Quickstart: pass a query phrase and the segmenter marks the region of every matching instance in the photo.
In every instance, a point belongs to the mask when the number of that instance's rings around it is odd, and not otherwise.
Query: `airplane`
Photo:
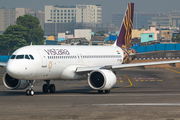
[[[0,63],[0,66],[6,66],[6,72],[3,77],[3,83],[5,87],[11,90],[20,90],[25,89],[28,87],[30,88],[26,90],[26,95],[31,96],[35,95],[34,94],[33,86],[36,80],[43,80],[47,83],[42,86],[43,93],[54,93],[56,89],[54,84],[49,83],[52,80],[82,80],[87,79],[89,86],[93,89],[98,91],[98,93],[109,93],[110,91],[116,83],[116,77],[115,70],[118,69],[128,68],[135,67],[142,67],[152,65],[168,64],[172,65],[176,63],[180,63],[180,60],[166,61],[155,62],[135,63],[129,63],[134,59],[137,52],[136,50],[130,48],[132,32],[133,21],[134,3],[129,3],[122,23],[120,28],[119,35],[115,43],[111,46],[72,46],[50,45],[33,45],[27,46],[20,48],[13,53],[7,63]]]

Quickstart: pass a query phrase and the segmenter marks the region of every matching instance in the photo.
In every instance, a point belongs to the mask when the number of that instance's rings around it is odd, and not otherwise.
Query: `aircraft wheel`
[[[43,87],[43,91],[44,93],[48,93],[48,88],[50,87],[46,84],[44,84]]]
[[[30,92],[28,88],[26,91],[26,95],[29,96],[30,94]]]
[[[103,93],[103,90],[98,90],[98,93]]]
[[[30,91],[29,89],[29,93],[32,97],[34,94],[34,90],[32,88]]]
[[[55,85],[53,84],[52,83],[49,87],[50,93],[54,93],[55,91]]]
[[[110,93],[110,90],[105,90],[105,93]]]

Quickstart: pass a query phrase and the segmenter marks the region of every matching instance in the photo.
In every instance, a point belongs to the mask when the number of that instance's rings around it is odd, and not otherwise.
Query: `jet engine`
[[[110,90],[116,83],[116,76],[113,72],[109,70],[105,70],[104,68],[104,70],[98,69],[99,70],[92,71],[88,77],[88,84],[89,84],[91,88],[98,90]]]
[[[25,80],[20,80],[12,77],[7,73],[5,73],[3,77],[3,83],[5,86],[7,88],[11,90],[18,90],[27,88],[29,85],[29,83]]]

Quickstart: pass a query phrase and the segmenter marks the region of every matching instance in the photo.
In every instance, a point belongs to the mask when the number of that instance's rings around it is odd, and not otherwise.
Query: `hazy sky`
[[[44,11],[44,6],[47,5],[57,5],[55,4],[62,5],[66,5],[70,6],[78,4],[92,4],[96,5],[97,4],[101,4],[102,6],[102,14],[103,22],[111,22],[111,16],[112,13],[125,12],[128,2],[132,2],[135,3],[135,10],[137,10],[137,12],[154,13],[158,13],[156,12],[162,13],[166,13],[172,10],[180,10],[180,0],[0,0],[0,8],[4,7],[9,8],[17,8],[15,7],[28,8],[35,9]]]

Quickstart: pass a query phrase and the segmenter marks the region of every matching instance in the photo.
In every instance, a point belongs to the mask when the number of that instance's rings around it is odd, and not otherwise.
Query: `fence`
[[[155,51],[167,51],[165,50],[169,51],[176,50],[176,51],[180,50],[180,44],[158,44],[154,45],[142,46],[133,46],[130,48],[137,50],[139,54],[140,53],[148,52]]]
[[[0,62],[7,62],[11,56],[5,55],[0,55]]]

